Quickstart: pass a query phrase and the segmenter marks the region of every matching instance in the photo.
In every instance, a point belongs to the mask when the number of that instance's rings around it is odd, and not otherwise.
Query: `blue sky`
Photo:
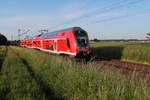
[[[5,34],[10,40],[13,35],[13,39],[17,39],[17,30],[19,29],[26,30],[30,29],[31,31],[27,34],[33,35],[33,33],[38,34],[37,30],[43,29],[47,29],[50,31],[58,30],[61,29],[74,26],[79,26],[86,30],[88,32],[91,39],[95,38],[104,39],[132,39],[136,38],[139,39],[143,39],[146,37],[146,33],[150,31],[150,0],[0,0],[0,32]]]

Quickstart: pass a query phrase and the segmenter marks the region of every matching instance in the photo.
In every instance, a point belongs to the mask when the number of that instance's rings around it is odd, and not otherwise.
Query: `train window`
[[[43,34],[42,33],[42,37],[43,37],[47,39],[54,37],[57,33],[55,32],[51,32]]]
[[[69,49],[70,47],[70,45],[68,37],[66,40],[67,40],[67,45]]]
[[[46,49],[52,50],[53,49],[51,44],[47,44],[46,47]]]
[[[33,40],[33,44],[36,44],[35,40],[34,42]]]
[[[77,44],[79,48],[84,48],[88,46],[88,37],[86,32],[82,30],[77,30],[76,32],[75,30],[75,35],[77,42]]]

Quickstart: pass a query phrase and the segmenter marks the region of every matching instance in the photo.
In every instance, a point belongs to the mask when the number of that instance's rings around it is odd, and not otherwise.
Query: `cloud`
[[[0,28],[3,33],[7,33],[9,35],[11,33],[16,33],[19,28],[24,29],[30,29],[34,32],[38,31],[40,29],[49,28],[51,32],[51,30],[53,30],[58,29],[60,24],[63,23],[68,22],[66,21],[72,20],[78,18],[79,18],[84,15],[87,11],[87,9],[85,9],[87,5],[91,0],[74,0],[69,2],[67,2],[62,5],[63,6],[58,7],[58,9],[53,9],[55,10],[51,13],[38,14],[37,13],[35,14],[34,12],[29,14],[16,15],[4,17],[0,17]],[[62,28],[64,27],[59,27]],[[53,28],[54,27],[56,28]]]
[[[80,1],[82,0],[75,0],[77,1],[67,3],[67,4],[62,6],[59,11],[60,15],[62,15],[61,18],[62,16],[65,20],[66,21],[81,17],[82,16],[89,10],[86,9],[88,2],[91,0],[86,0]]]
[[[17,35],[17,31],[19,28],[24,29],[29,29],[33,31],[31,32],[36,32],[41,29],[49,29],[49,31],[57,30],[60,29],[73,26],[81,26],[87,30],[91,31],[99,32],[100,25],[102,25],[103,29],[104,32],[108,30],[108,29],[113,32],[115,31],[112,28],[111,30],[111,26],[108,27],[109,24],[113,26],[114,26],[114,22],[113,25],[110,23],[97,24],[93,23],[95,22],[103,20],[122,15],[123,13],[122,8],[119,12],[118,10],[108,11],[107,13],[102,10],[103,6],[107,3],[90,0],[63,0],[62,4],[58,4],[61,2],[59,0],[53,4],[47,3],[46,7],[45,5],[41,5],[39,9],[36,9],[37,6],[38,8],[38,3],[36,7],[32,6],[34,7],[31,6],[31,8],[20,10],[19,11],[15,9],[13,12],[13,10],[9,13],[15,13],[16,11],[18,15],[9,14],[10,15],[4,14],[2,13],[0,17],[0,32],[7,33],[8,37],[10,37],[10,34],[13,33]],[[117,26],[116,30],[118,30],[118,27],[121,27],[122,23],[121,25],[115,25]],[[126,27],[129,27],[129,24],[127,24]],[[127,32],[129,31],[127,30],[123,30]],[[18,12],[23,12],[21,13],[18,14]],[[49,6],[53,6],[51,7],[49,9]],[[89,25],[84,25],[86,24],[91,24]],[[42,9],[42,7],[44,8],[46,9]],[[135,28],[134,32],[136,30]],[[44,12],[39,12],[42,11]]]
[[[56,21],[61,21],[61,19],[60,19],[56,16],[43,15],[43,16],[30,15],[26,15],[24,16],[14,16],[1,19],[3,18],[1,18],[0,22],[0,26],[1,32],[6,33],[8,34],[6,34],[9,38],[10,36],[11,32],[12,33],[16,34],[14,33],[17,33],[17,30],[20,29],[29,29],[33,31],[34,32],[36,32],[41,29],[52,26],[58,22]]]

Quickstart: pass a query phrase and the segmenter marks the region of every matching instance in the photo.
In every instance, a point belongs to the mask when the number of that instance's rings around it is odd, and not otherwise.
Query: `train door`
[[[43,48],[43,42],[44,41],[40,40],[40,48]]]
[[[54,51],[57,52],[57,40],[55,38],[54,43]]]
[[[65,52],[69,52],[70,48],[70,46],[69,39],[64,38],[66,39],[61,39],[57,40],[57,50],[60,51]]]

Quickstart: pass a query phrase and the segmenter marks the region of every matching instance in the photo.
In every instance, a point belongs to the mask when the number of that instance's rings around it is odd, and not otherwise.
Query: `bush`
[[[0,34],[0,45],[4,45],[7,44],[7,39],[4,35]]]

